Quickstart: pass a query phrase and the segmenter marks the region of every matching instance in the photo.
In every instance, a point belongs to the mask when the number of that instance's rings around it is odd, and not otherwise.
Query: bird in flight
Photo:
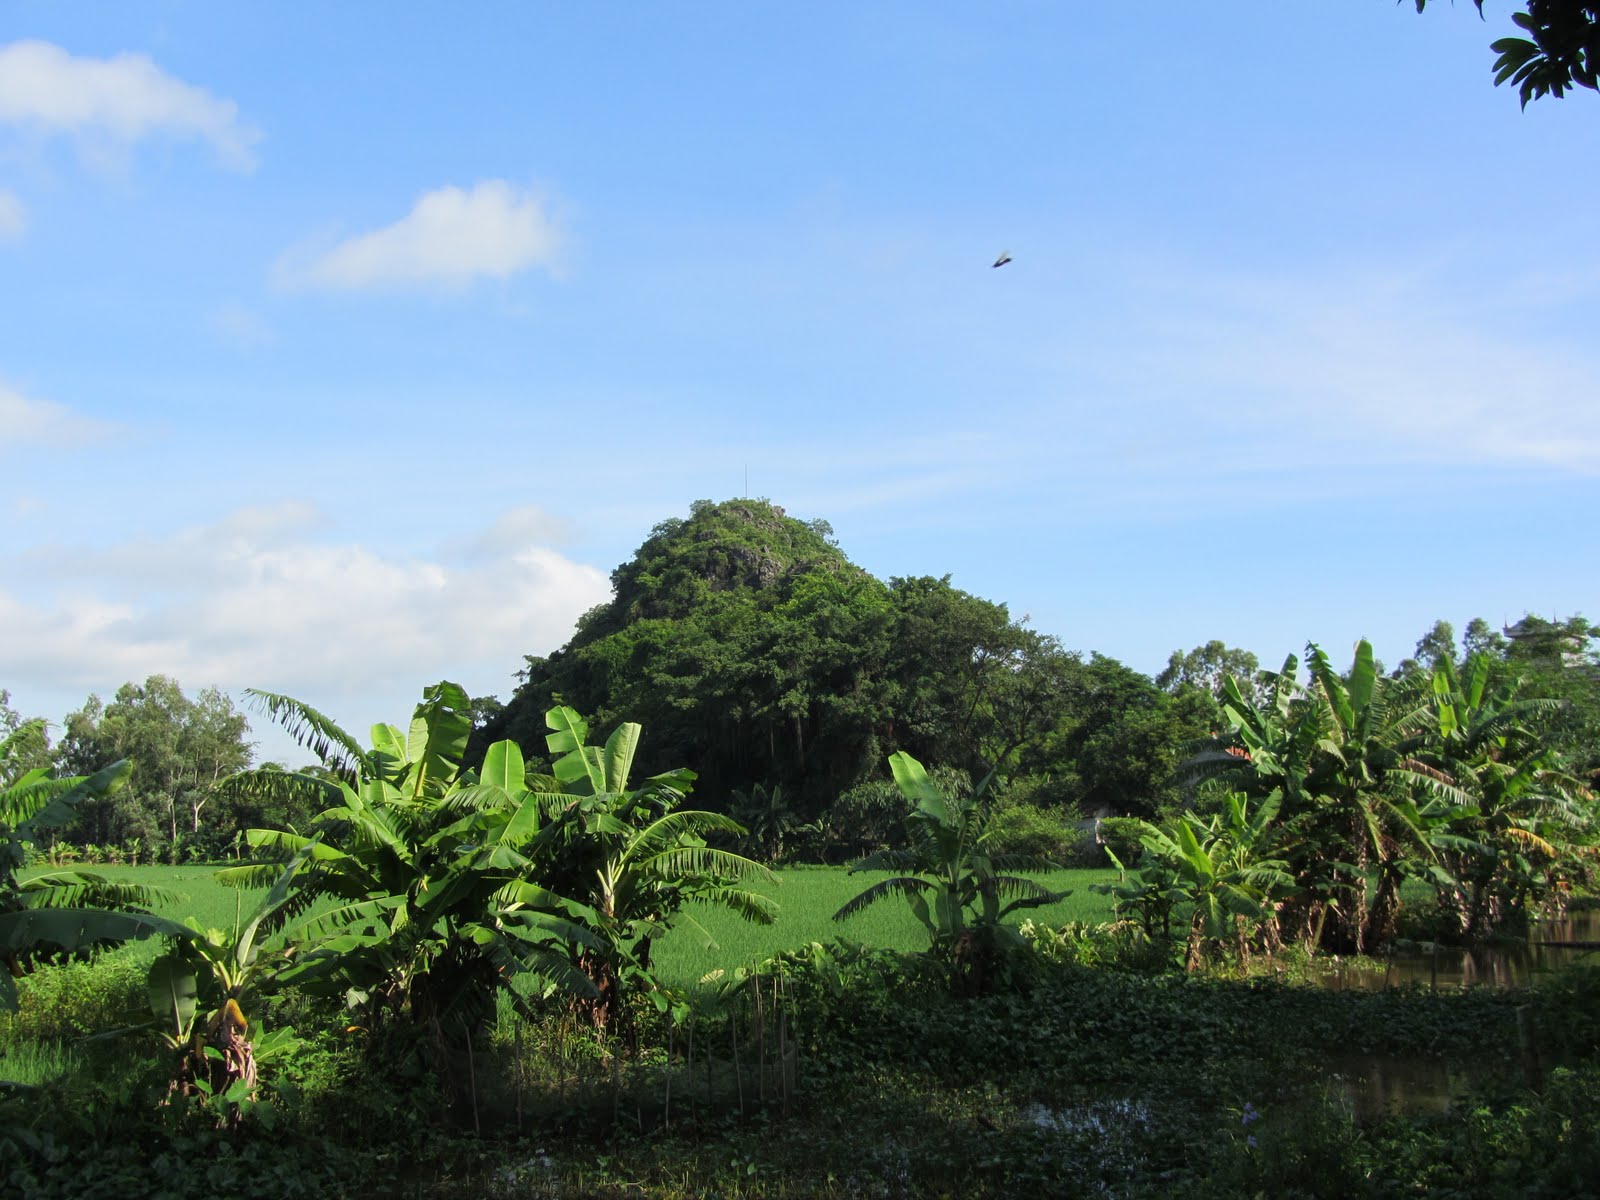
[[[1012,257],[1009,251],[1001,253],[991,267],[998,268],[1012,261]]]

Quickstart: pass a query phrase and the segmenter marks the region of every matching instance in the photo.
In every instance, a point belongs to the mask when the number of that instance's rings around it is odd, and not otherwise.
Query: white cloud
[[[401,286],[441,286],[457,290],[482,277],[503,279],[536,266],[551,267],[560,242],[558,230],[537,197],[502,180],[486,180],[467,190],[452,185],[422,194],[408,215],[384,228],[351,237],[320,253],[292,252],[280,262],[276,274],[281,284],[348,290]]]
[[[0,121],[49,135],[60,134],[71,137],[92,154],[108,144],[126,147],[158,135],[206,140],[225,164],[238,170],[253,166],[252,145],[260,139],[260,132],[241,122],[236,104],[165,73],[144,55],[124,53],[105,59],[73,56],[53,43],[26,39],[0,47]]]
[[[190,686],[255,687],[296,695],[359,731],[365,724],[349,716],[395,721],[409,712],[423,683],[455,678],[475,694],[507,691],[523,653],[551,651],[567,639],[578,616],[610,595],[608,576],[542,545],[527,542],[466,564],[449,565],[424,557],[380,553],[360,544],[316,537],[322,518],[307,504],[238,510],[221,521],[106,550],[40,550],[0,565],[0,579],[27,581],[28,593],[0,588],[0,654],[9,683],[32,692],[107,689],[160,671]]]
[[[0,189],[0,241],[18,239],[25,230],[27,221],[26,210],[20,198],[10,191]]]
[[[65,406],[49,401],[31,399],[0,383],[0,449],[29,442],[38,442],[60,446],[76,446],[98,440],[114,430],[112,425],[78,415]]]

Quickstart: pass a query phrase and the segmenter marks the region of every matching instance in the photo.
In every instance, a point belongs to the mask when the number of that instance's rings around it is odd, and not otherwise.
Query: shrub
[[[989,822],[988,846],[992,853],[1049,860],[1064,865],[1077,857],[1085,837],[1084,832],[1058,814],[1026,804],[999,806]]]
[[[1099,843],[1113,854],[1127,867],[1133,867],[1143,852],[1141,838],[1151,829],[1147,823],[1137,818],[1109,817],[1099,821],[1097,831]]]
[[[43,966],[18,980],[19,1008],[16,1014],[0,1018],[0,1025],[9,1040],[35,1039],[41,1041],[63,1040],[99,1033],[128,1023],[130,1014],[144,1007],[147,963],[136,954],[118,951]]]
[[[832,859],[853,859],[881,850],[903,848],[906,840],[904,819],[910,807],[891,780],[873,780],[858,785],[841,794],[827,811],[826,824]]]

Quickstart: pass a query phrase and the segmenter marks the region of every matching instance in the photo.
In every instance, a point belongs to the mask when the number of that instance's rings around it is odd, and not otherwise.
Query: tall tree
[[[1150,818],[1179,800],[1177,769],[1195,742],[1217,729],[1217,705],[1208,693],[1189,686],[1172,695],[1159,689],[1150,678],[1109,657],[1094,653],[1087,662],[1075,662],[1051,731],[1028,746],[1020,760],[1024,773],[1047,775],[1060,782],[1055,791],[1087,812],[1106,811]]]
[[[1437,667],[1442,663],[1455,663],[1457,655],[1456,641],[1453,624],[1442,619],[1435,622],[1431,628],[1416,644],[1413,655],[1417,662],[1429,668]]]
[[[1170,655],[1167,666],[1155,679],[1156,686],[1173,693],[1185,686],[1191,686],[1221,699],[1223,679],[1230,675],[1245,683],[1253,678],[1259,667],[1257,656],[1249,651],[1230,647],[1220,640],[1214,639],[1186,653],[1176,650]]]
[[[0,739],[7,745],[6,753],[0,760],[0,784],[8,784],[28,770],[51,765],[51,757],[48,725],[44,718],[25,718],[10,706],[10,692],[0,687]]]
[[[1493,658],[1499,658],[1504,656],[1508,643],[1504,636],[1481,617],[1476,617],[1469,621],[1463,633],[1462,649],[1465,659],[1480,655],[1486,655]]]
[[[214,688],[203,689],[193,701],[185,696],[178,682],[164,675],[151,675],[142,684],[124,683],[108,706],[92,695],[81,710],[69,716],[58,756],[64,768],[87,774],[116,759],[128,759],[136,768],[127,789],[84,805],[76,832],[83,840],[104,843],[135,836],[174,845],[182,838],[197,839],[203,834],[202,815],[219,780],[250,765],[251,755],[247,721],[226,695]]]

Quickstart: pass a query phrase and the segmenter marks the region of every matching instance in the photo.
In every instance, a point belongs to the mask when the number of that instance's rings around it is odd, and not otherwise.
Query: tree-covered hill
[[[1005,607],[954,588],[947,577],[877,579],[848,560],[823,521],[800,522],[765,500],[697,501],[688,518],[659,523],[633,558],[613,572],[614,599],[584,615],[571,642],[547,658],[528,658],[524,685],[478,736],[479,746],[508,735],[539,754],[548,706],[569,703],[607,728],[625,719],[643,724],[645,769],[686,764],[700,773],[700,801],[718,806],[758,786],[781,789],[795,817],[813,817],[851,786],[882,773],[885,757],[902,748],[926,762],[973,772],[1022,767],[1070,783],[1070,798],[1149,810],[1187,740],[1204,731],[1208,714],[1192,713],[1142,675],[1098,655],[1091,663],[1012,619]],[[1140,745],[1155,737],[1163,752],[1121,762],[1119,725],[1131,720],[1140,726]],[[1095,762],[1080,753],[1090,746],[1102,750]]]

